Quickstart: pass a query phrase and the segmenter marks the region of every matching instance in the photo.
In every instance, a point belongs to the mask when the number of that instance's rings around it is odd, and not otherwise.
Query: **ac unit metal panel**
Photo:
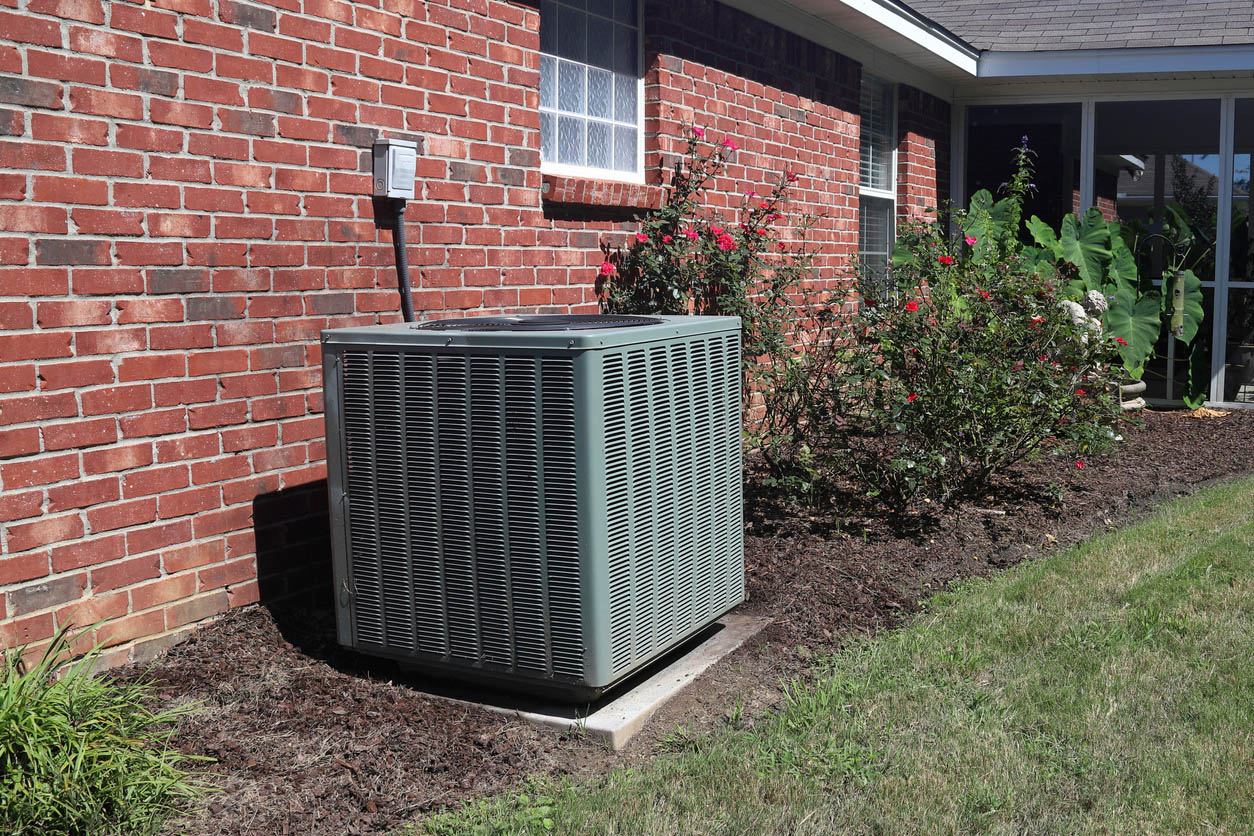
[[[744,599],[741,530],[739,322],[732,318],[662,318],[662,324],[621,329],[637,336],[573,334],[562,351],[548,334],[530,351],[526,335],[481,335],[459,346],[449,331],[419,334],[392,325],[324,333],[328,457],[340,641],[364,652],[401,659],[429,671],[587,699],[662,654]]]

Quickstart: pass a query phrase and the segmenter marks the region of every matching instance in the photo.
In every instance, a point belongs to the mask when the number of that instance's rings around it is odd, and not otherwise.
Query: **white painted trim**
[[[1095,153],[1094,149],[1095,137],[1095,102],[1091,99],[1081,102],[1081,122],[1080,187],[1080,212],[1085,212],[1095,204]]]
[[[935,28],[924,25],[926,20],[893,3],[870,0],[837,0],[843,5],[886,27],[966,73],[972,75],[977,75],[980,58],[979,51],[957,38],[938,33]]]
[[[1225,96],[1220,105],[1220,157],[1215,256],[1215,287],[1212,330],[1212,359],[1210,401],[1218,402],[1223,400],[1225,383],[1230,268],[1232,201],[1235,137],[1235,98]]]
[[[639,184],[645,183],[645,176],[642,170],[631,172],[593,167],[542,161],[541,166],[541,173],[555,176]]]
[[[1170,78],[1110,79],[1029,79],[1001,82],[976,82],[960,87],[955,91],[954,102],[973,105],[1027,104],[1032,103],[1072,103],[1088,98],[1103,101],[1220,98],[1226,95],[1248,95],[1254,87],[1254,75],[1248,77],[1177,79]]]
[[[813,43],[827,48],[862,65],[864,70],[891,81],[906,84],[947,101],[953,99],[953,88],[951,84],[832,24],[780,0],[718,0],[721,4],[740,10],[756,18],[798,35]]]
[[[1254,45],[1207,45],[1186,47],[1118,48],[1024,52],[984,51],[978,61],[978,77],[985,78],[1061,76],[1087,76],[1117,74],[1254,71]]]

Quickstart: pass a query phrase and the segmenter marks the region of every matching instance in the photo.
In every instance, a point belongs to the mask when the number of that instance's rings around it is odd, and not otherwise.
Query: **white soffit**
[[[859,62],[867,71],[894,81],[905,83],[947,100],[952,99],[954,83],[975,79],[978,52],[941,29],[891,3],[872,0],[719,0],[724,4],[741,10]]]

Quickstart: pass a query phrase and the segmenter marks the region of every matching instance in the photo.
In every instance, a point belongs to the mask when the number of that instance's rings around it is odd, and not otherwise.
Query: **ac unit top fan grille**
[[[432,321],[414,326],[414,330],[451,331],[523,331],[527,332],[542,331],[592,330],[599,329],[648,326],[660,324],[662,320],[654,318],[618,315],[558,315],[466,317]]]

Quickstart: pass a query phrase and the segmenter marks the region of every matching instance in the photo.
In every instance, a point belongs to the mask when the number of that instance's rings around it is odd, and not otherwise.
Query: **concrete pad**
[[[624,690],[612,693],[590,705],[567,705],[517,698],[495,699],[491,702],[481,702],[447,694],[450,698],[497,714],[516,717],[526,722],[566,730],[577,730],[617,751],[624,747],[657,710],[702,673],[766,626],[770,619],[736,615],[726,615],[687,645],[661,660],[662,668],[648,667],[636,681],[627,683]]]

